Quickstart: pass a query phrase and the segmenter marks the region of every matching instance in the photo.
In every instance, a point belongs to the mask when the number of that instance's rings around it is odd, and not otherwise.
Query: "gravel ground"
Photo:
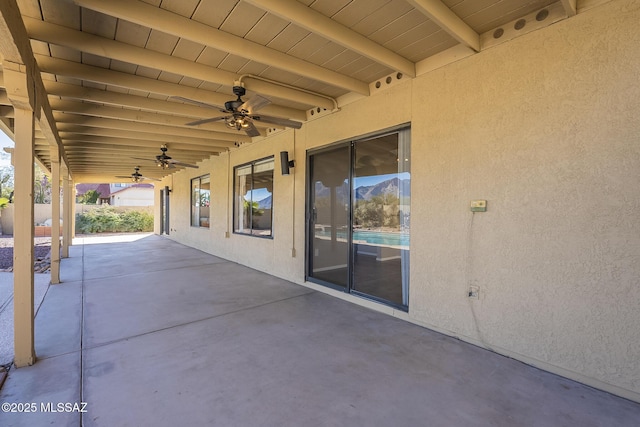
[[[0,269],[5,269],[13,266],[13,250],[14,240],[12,235],[2,235],[0,238]],[[51,247],[51,237],[36,237],[34,240],[34,247],[35,251],[34,256],[36,260],[45,258],[49,252]]]

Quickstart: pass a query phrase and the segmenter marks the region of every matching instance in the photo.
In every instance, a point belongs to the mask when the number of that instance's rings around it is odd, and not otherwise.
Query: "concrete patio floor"
[[[34,403],[35,413],[0,413],[0,426],[389,426],[639,426],[640,405],[534,368],[440,334],[178,244],[166,238],[150,235],[134,241],[102,243],[86,239],[71,248],[70,258],[62,260],[62,285],[51,285],[36,318],[36,350],[39,362],[30,367],[12,369],[0,393],[0,403]],[[85,412],[42,412],[67,402],[70,409],[83,409],[80,402],[86,402]]]

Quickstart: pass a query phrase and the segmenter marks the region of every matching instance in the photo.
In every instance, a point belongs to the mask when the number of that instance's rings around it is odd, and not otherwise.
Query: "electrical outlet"
[[[470,286],[468,292],[468,297],[471,299],[479,299],[479,287],[477,286]]]

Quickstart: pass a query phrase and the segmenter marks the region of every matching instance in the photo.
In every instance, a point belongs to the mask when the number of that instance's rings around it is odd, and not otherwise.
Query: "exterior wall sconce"
[[[281,171],[282,175],[289,175],[290,173],[290,168],[292,168],[296,165],[294,160],[289,160],[289,156],[287,151],[280,152],[281,167]]]

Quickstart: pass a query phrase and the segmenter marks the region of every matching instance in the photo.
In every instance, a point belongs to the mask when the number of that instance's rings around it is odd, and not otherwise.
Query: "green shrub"
[[[105,206],[82,213],[76,214],[76,233],[87,234],[106,232],[146,232],[153,231],[153,215],[148,213],[132,210],[120,213],[110,206]]]

